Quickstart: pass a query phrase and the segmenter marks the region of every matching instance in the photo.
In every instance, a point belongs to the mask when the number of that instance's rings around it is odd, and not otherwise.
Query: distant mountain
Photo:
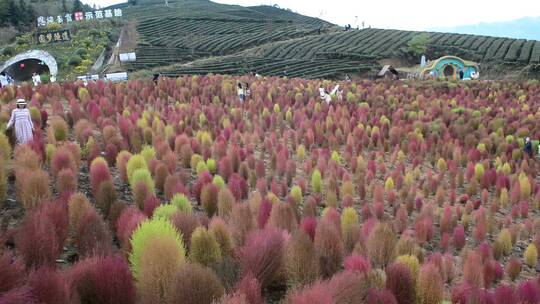
[[[434,28],[433,30],[437,31],[479,35],[493,36],[513,38],[519,39],[540,40],[540,17],[526,17],[524,18],[503,22],[487,23],[482,23],[471,25],[466,25],[454,27],[438,28]]]

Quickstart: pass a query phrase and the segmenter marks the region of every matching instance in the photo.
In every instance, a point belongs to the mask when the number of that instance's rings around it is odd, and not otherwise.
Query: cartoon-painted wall
[[[457,79],[467,80],[479,78],[479,71],[478,66],[475,62],[466,61],[458,57],[452,56],[445,56],[431,62],[423,69],[422,74],[424,78],[434,78]]]

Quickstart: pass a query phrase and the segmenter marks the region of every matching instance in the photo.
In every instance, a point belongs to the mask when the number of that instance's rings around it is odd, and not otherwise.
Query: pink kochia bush
[[[16,238],[16,247],[24,259],[27,266],[31,267],[48,266],[53,266],[56,259],[60,254],[62,246],[57,234],[56,228],[53,222],[47,215],[43,209],[37,209],[26,216],[25,222],[19,229]]]
[[[269,227],[259,231],[252,232],[248,237],[244,245],[238,251],[239,258],[242,274],[252,273],[257,279],[263,287],[267,286],[275,280],[283,266],[284,242],[283,232],[277,229]]]
[[[108,256],[106,257],[95,257],[79,261],[70,271],[69,276],[71,287],[76,292],[81,303],[128,304],[135,303],[135,289],[132,276],[128,265],[123,258],[116,256]]]

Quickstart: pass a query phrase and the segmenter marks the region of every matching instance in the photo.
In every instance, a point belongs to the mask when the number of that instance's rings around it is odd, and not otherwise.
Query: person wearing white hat
[[[12,129],[10,128],[15,127],[15,131],[16,139],[17,144],[25,144],[29,142],[33,139],[33,123],[31,117],[30,112],[26,105],[28,105],[24,99],[17,99],[17,108],[12,111],[10,119],[7,125],[7,129]]]

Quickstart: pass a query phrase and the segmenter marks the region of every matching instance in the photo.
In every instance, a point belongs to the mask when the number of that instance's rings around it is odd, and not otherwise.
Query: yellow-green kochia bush
[[[129,260],[134,278],[138,281],[140,278],[141,268],[146,266],[141,263],[141,258],[145,250],[152,249],[147,246],[150,240],[157,237],[169,239],[174,242],[175,248],[177,255],[178,261],[185,261],[185,250],[181,235],[171,223],[168,219],[160,218],[155,218],[155,219],[144,221],[133,233],[130,241],[132,250],[129,256]]]
[[[317,193],[321,193],[322,191],[322,183],[321,179],[322,179],[320,171],[318,169],[314,169],[314,170],[311,177],[311,187],[313,192]]]
[[[171,200],[171,205],[175,206],[178,210],[178,211],[191,213],[192,211],[192,207],[191,203],[187,197],[183,194],[179,193],[173,196]]]

